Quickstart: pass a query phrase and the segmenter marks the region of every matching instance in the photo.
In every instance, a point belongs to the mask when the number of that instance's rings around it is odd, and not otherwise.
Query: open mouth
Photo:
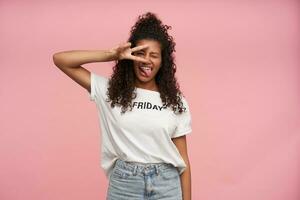
[[[141,65],[138,67],[141,74],[142,75],[148,77],[150,76],[153,69],[152,67],[144,66]]]

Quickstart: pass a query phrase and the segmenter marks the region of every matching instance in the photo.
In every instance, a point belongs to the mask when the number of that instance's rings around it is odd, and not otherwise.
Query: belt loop
[[[158,171],[158,167],[159,166],[155,165],[156,174],[158,175],[159,174]]]
[[[136,174],[137,170],[137,165],[135,165],[133,171],[133,173],[134,177],[137,173]]]

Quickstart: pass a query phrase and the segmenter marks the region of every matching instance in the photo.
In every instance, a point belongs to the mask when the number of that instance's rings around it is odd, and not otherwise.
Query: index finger
[[[129,58],[136,61],[144,63],[148,63],[148,64],[151,62],[143,58],[136,56],[131,55]]]
[[[150,46],[147,45],[139,45],[141,46],[137,46],[131,49],[132,53],[133,52],[146,48]]]

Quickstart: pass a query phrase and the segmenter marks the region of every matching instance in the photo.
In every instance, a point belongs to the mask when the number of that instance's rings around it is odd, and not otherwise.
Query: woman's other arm
[[[186,164],[186,167],[184,171],[180,176],[181,182],[182,194],[183,200],[191,200],[191,169],[189,161],[187,147],[186,141],[186,137],[184,134],[183,136],[172,138],[173,143],[175,144],[177,148],[180,153]]]

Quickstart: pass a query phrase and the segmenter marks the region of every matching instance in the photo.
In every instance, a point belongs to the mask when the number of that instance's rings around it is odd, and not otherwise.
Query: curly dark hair
[[[162,61],[161,66],[155,77],[155,81],[158,86],[160,97],[163,103],[163,106],[167,107],[172,106],[172,110],[176,113],[175,111],[179,110],[179,114],[183,112],[183,104],[181,98],[182,92],[180,91],[180,87],[175,76],[176,68],[175,59],[173,53],[175,50],[175,42],[173,41],[173,37],[168,34],[168,29],[171,29],[171,26],[163,25],[160,19],[154,13],[148,12],[145,14],[139,16],[135,24],[131,29],[130,36],[128,40],[131,44],[131,48],[135,47],[138,41],[142,39],[152,39],[158,41],[161,45],[161,49]],[[109,78],[107,95],[108,97],[107,102],[111,102],[111,107],[113,107],[117,104],[123,107],[121,113],[125,113],[130,106],[132,111],[132,99],[136,98],[135,86],[134,81],[136,77],[133,68],[133,60],[125,59],[121,60],[116,60],[116,64],[113,68],[113,73],[110,79]]]

